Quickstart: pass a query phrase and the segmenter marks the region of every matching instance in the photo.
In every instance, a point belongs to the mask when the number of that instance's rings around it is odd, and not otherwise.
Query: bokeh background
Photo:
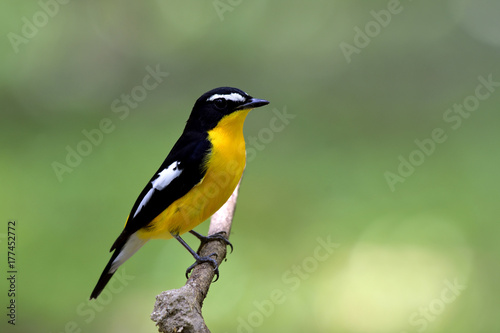
[[[500,42],[499,1],[489,0],[413,1],[221,1],[144,2],[43,0],[3,3],[1,14],[2,37],[0,58],[1,112],[1,205],[2,332],[156,332],[149,318],[157,293],[184,285],[184,270],[193,260],[176,241],[151,241],[119,269],[119,277],[96,302],[87,299],[109,257],[108,249],[119,233],[134,201],[179,136],[195,99],[211,88],[224,85],[236,86],[256,97],[271,100],[270,106],[252,112],[244,125],[249,157],[230,239],[236,248],[221,267],[221,279],[213,285],[203,307],[205,319],[212,332],[499,332],[500,277],[498,232],[499,166]],[[16,220],[17,325],[7,325],[7,221]],[[145,90],[143,81],[154,69],[162,73],[154,89]],[[96,133],[104,119],[104,131],[90,143],[84,133]],[[84,153],[68,158],[71,150]],[[197,243],[191,236],[185,237],[195,247]],[[196,230],[206,232],[207,222]]]

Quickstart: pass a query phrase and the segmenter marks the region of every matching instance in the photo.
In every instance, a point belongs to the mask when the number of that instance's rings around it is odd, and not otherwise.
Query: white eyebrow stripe
[[[216,99],[221,98],[235,102],[243,102],[246,100],[245,97],[238,93],[232,93],[228,94],[215,94],[208,98],[207,101],[212,101]]]
[[[139,213],[144,206],[148,203],[152,196],[155,190],[161,191],[166,187],[176,178],[183,172],[179,167],[180,162],[173,162],[169,167],[164,169],[158,173],[159,177],[151,182],[152,187],[147,193],[141,201],[136,211],[133,216],[134,217]]]

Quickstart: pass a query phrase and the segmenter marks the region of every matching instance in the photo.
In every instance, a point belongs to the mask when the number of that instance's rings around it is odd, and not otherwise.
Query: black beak
[[[244,110],[251,109],[263,106],[269,104],[269,103],[267,100],[252,98],[251,99],[242,105],[239,106],[235,109],[238,110]]]

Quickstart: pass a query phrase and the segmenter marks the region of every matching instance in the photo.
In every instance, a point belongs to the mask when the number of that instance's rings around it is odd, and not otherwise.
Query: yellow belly
[[[242,110],[231,114],[223,118],[215,128],[208,132],[212,147],[212,152],[207,158],[207,170],[204,178],[184,196],[174,202],[151,222],[148,227],[139,230],[137,235],[141,238],[172,238],[172,234],[182,234],[191,230],[215,213],[228,199],[236,187],[242,175],[245,165],[245,144],[243,134],[243,123],[249,110]]]

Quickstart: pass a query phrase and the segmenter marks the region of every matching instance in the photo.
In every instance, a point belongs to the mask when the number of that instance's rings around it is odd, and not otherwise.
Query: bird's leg
[[[217,253],[213,253],[208,256],[202,257],[195,252],[178,234],[172,234],[172,236],[180,242],[191,254],[194,258],[195,259],[195,263],[188,267],[186,271],[186,278],[190,277],[189,276],[190,271],[191,272],[193,268],[199,264],[207,262],[211,264],[214,268],[216,279],[214,282],[218,280],[219,276],[218,264],[217,263],[211,256],[215,255],[217,257]]]
[[[212,235],[204,236],[197,232],[193,230],[188,231],[201,241],[201,243],[199,249],[205,244],[210,241],[214,240],[218,240],[222,241],[225,245],[229,245],[229,246],[231,250],[230,254],[231,253],[233,252],[233,246],[229,240],[223,236],[224,232],[219,232]]]

